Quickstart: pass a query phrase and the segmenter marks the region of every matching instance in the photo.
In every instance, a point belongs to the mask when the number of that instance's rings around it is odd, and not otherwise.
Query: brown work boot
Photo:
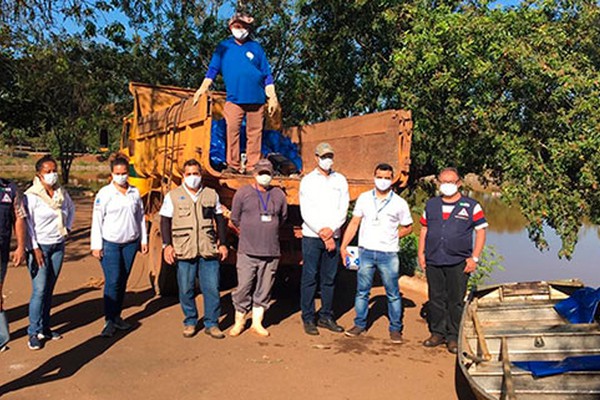
[[[392,343],[395,344],[402,344],[403,342],[403,337],[401,332],[399,331],[390,331],[390,338]]]
[[[183,336],[186,338],[190,338],[194,336],[196,332],[196,326],[194,325],[185,325],[183,331]]]
[[[446,343],[446,339],[442,336],[438,334],[432,334],[429,338],[424,341],[423,344],[425,347],[429,347],[433,348]]]
[[[218,326],[213,326],[211,327],[205,328],[204,333],[205,331],[205,334],[215,339],[224,339],[226,335],[222,332]]]
[[[357,326],[354,326],[348,330],[345,331],[344,334],[349,337],[356,337],[362,334],[362,333],[366,330],[362,328]]]
[[[458,345],[457,340],[452,339],[448,341],[447,346],[448,351],[453,354],[457,354],[458,352]]]

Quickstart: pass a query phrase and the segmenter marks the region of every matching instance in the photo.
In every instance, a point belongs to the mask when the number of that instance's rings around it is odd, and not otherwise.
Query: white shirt
[[[60,243],[66,239],[60,233],[58,227],[58,213],[35,194],[26,194],[27,210],[27,228],[28,234],[27,249],[35,249],[39,248],[39,244],[48,245]],[[67,192],[63,190],[63,195],[64,199],[61,207],[63,215],[64,226],[70,231],[73,224],[75,212],[74,204]]]
[[[159,212],[160,215],[169,218],[173,218],[174,208],[173,203],[171,197],[171,191],[163,198],[163,203]],[[190,191],[184,183],[183,187],[186,192],[191,198],[194,203],[196,203],[201,193],[201,189],[196,192],[195,194]],[[218,194],[217,195],[215,210],[215,214],[222,214],[222,209]]]
[[[398,230],[400,226],[407,226],[412,224],[413,222],[409,207],[406,201],[396,194],[391,191],[387,197],[382,199],[377,199],[375,195],[375,189],[361,194],[357,200],[353,212],[353,216],[361,218],[361,223],[359,231],[359,246],[368,250],[372,250],[386,252],[399,252],[399,243]]]
[[[319,237],[318,232],[322,229],[327,227],[333,230],[335,238],[340,236],[340,229],[346,220],[349,203],[349,199],[348,184],[346,179],[342,174],[332,171],[327,177],[316,169],[301,179],[299,197],[300,209],[303,220],[302,231],[303,236],[310,237]]]
[[[141,244],[147,244],[146,223],[145,224],[143,204],[138,189],[133,186],[129,185],[125,194],[121,194],[112,182],[102,188],[97,194],[94,203],[92,219],[91,236],[91,250],[101,250],[103,247],[103,239],[110,242],[117,243],[126,243],[131,242],[141,237]]]

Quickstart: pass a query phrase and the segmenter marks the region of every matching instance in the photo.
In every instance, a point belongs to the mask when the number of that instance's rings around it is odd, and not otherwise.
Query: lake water
[[[489,195],[474,195],[481,203],[490,225],[488,229],[487,244],[495,246],[496,251],[504,258],[502,264],[506,271],[495,271],[487,283],[501,283],[506,282],[579,278],[588,286],[600,287],[600,242],[599,227],[592,225],[584,225],[579,234],[579,240],[575,248],[574,254],[571,260],[560,259],[557,254],[561,247],[561,241],[551,229],[545,230],[547,240],[549,244],[549,250],[540,252],[528,237],[524,218],[517,207],[510,207],[497,197]]]

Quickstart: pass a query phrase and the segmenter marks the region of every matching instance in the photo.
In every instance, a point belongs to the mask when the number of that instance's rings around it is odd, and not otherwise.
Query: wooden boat
[[[483,287],[471,294],[464,309],[459,335],[458,365],[476,398],[489,400],[494,399],[575,399],[579,400],[600,399],[600,371],[571,372],[535,379],[531,373],[513,365],[512,361],[534,361],[551,360],[560,361],[567,357],[575,356],[600,355],[600,327],[599,323],[583,324],[571,324],[554,310],[553,306],[584,285],[578,279],[552,282],[538,282],[506,284]]]

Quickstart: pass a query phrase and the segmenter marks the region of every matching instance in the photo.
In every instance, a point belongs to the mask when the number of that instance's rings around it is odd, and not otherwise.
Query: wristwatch
[[[474,256],[472,258],[475,263],[478,263],[479,262],[479,258]]]

